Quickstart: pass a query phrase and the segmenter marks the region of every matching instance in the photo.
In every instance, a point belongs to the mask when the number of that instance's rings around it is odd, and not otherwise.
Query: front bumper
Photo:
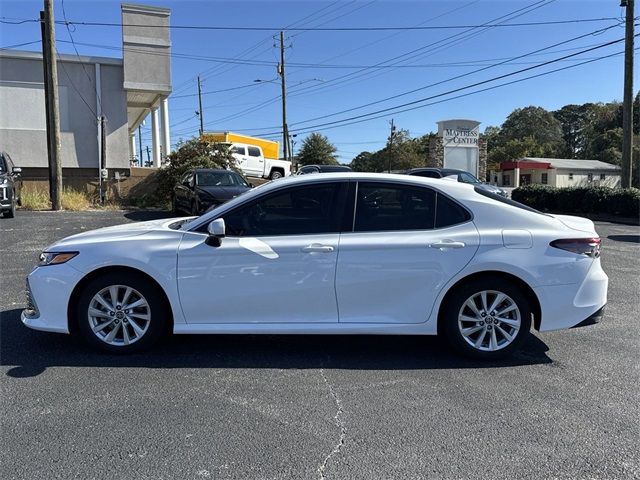
[[[27,293],[31,298],[27,299],[28,307],[21,313],[21,320],[24,325],[32,329],[50,332],[69,333],[68,316],[69,299],[74,288],[81,279],[83,274],[66,263],[66,264],[37,267],[27,276],[28,289]]]

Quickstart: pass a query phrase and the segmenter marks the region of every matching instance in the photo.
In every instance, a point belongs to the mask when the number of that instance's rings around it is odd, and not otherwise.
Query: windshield
[[[478,179],[469,173],[465,172],[462,172],[458,174],[458,181],[463,183],[472,184],[476,184],[481,183]]]
[[[248,183],[243,178],[236,174],[231,172],[197,172],[197,184],[200,186],[242,186],[249,187]]]

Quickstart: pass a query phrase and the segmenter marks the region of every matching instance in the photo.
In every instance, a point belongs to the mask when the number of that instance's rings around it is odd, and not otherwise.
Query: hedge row
[[[640,217],[640,189],[636,188],[616,189],[608,187],[576,187],[560,188],[541,185],[527,185],[515,189],[512,193],[512,199],[542,211],[552,211],[570,213],[603,213],[636,218]]]

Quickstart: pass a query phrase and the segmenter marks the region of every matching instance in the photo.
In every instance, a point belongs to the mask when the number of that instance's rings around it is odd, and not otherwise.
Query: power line
[[[538,54],[545,51],[586,37],[602,33],[618,25],[614,25],[596,31],[581,35],[519,55],[500,62],[491,64],[475,70],[458,75],[414,89],[361,105],[330,114],[320,116],[293,124],[306,123],[368,107],[374,105],[382,103],[439,85],[463,78],[495,67],[506,65],[510,61],[521,59],[533,55]],[[583,50],[575,54],[576,55],[598,48],[601,48],[600,44],[594,48]],[[564,59],[570,59],[575,55],[567,55]]]
[[[487,30],[486,26],[490,24],[501,24],[519,17],[550,4],[556,0],[536,0],[533,3],[487,21],[482,24],[480,32],[473,32],[478,28],[471,28],[409,51],[383,61],[379,62],[376,66],[392,63],[390,64],[393,66],[433,51],[435,46],[444,42],[450,41],[450,42],[435,48],[450,47],[479,34]],[[369,68],[345,74],[329,80],[321,86],[315,87],[309,87],[296,90],[292,88],[292,96],[297,96],[316,92],[339,85],[347,83],[351,83],[357,79],[370,76],[376,72],[369,72]]]
[[[61,3],[64,20],[69,37],[74,50],[78,59],[81,60],[80,57],[79,53],[75,44],[69,24],[67,21],[65,6],[64,0]],[[97,86],[98,82],[96,78],[94,86],[96,97],[99,107],[100,113],[104,112],[103,111],[101,101],[101,92],[97,92]],[[93,83],[91,77],[87,71],[85,64],[81,61],[80,64],[91,86]]]
[[[0,50],[8,50],[30,45],[35,44],[41,43],[41,40],[36,40],[34,41],[17,44],[0,47]]]
[[[395,114],[417,109],[457,98],[461,98],[476,93],[478,93],[525,80],[572,68],[615,56],[622,52],[599,57],[576,64],[566,66],[554,70],[493,86],[428,104],[415,106],[416,104],[425,102],[429,100],[448,95],[498,80],[557,62],[567,56],[541,63],[537,65],[498,76],[441,93],[402,104],[372,112],[330,122],[328,122],[298,129],[292,129],[291,132],[300,133],[307,133],[321,127],[326,128],[335,128],[338,126],[345,126],[387,116],[390,114]],[[619,43],[625,39],[620,39],[571,55],[573,56],[600,48]],[[410,108],[398,110],[408,106],[413,106]]]
[[[367,27],[307,27],[259,26],[251,27],[243,26],[215,25],[170,25],[166,28],[174,29],[234,31],[278,31],[282,30],[293,31],[332,31],[336,32],[343,31],[408,31],[465,29],[486,27],[493,28],[505,28],[553,25],[560,25],[599,22],[618,20],[618,17],[601,17],[599,18],[570,19],[546,21],[493,24],[488,25],[480,24],[441,25],[433,26],[389,26]],[[104,22],[70,21],[60,21],[55,23],[83,26],[158,28],[154,25],[144,24],[128,24]],[[25,23],[29,20],[25,20],[20,23]],[[3,23],[16,23],[3,21]],[[30,20],[35,22],[39,20]]]

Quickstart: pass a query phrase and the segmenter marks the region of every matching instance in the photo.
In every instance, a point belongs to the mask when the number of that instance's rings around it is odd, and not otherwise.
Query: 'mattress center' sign
[[[478,147],[479,133],[479,128],[480,122],[472,120],[457,119],[438,122],[438,135],[443,138],[443,142],[445,147],[449,146],[453,147],[457,146],[462,147]]]

